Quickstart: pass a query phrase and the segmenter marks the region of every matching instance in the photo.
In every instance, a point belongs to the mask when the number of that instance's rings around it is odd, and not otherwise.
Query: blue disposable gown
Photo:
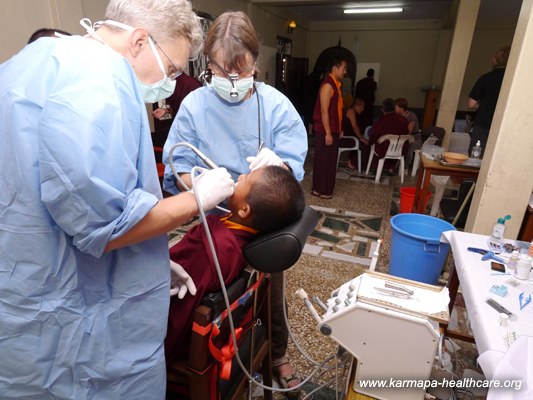
[[[245,157],[257,155],[259,144],[258,108],[257,94],[259,96],[261,139],[266,147],[272,150],[286,163],[291,167],[296,178],[301,181],[304,175],[303,166],[307,152],[307,133],[301,118],[292,104],[283,94],[274,88],[263,83],[256,83],[257,93],[241,103],[229,103],[217,96],[212,88],[205,86],[190,93],[183,101],[171,128],[164,148],[163,159],[166,165],[164,188],[175,194],[176,188],[168,162],[169,149],[177,142],[188,142],[197,148],[216,164],[227,169],[235,179],[241,174],[249,172],[249,165]],[[196,154],[186,147],[177,147],[173,153],[174,164],[178,173],[189,173],[194,165],[205,166]]]
[[[163,345],[167,321],[169,297],[169,263],[166,237],[160,237],[103,254],[109,240],[121,236],[143,218],[161,197],[146,111],[135,75],[127,60],[107,46],[96,41],[75,36],[66,38],[41,38],[0,66],[0,307],[0,399],[163,399],[165,394],[165,367]]]

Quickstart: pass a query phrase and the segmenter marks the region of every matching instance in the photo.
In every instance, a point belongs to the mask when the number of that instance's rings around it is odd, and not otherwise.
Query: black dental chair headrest
[[[243,248],[243,255],[250,265],[255,269],[262,272],[270,273],[279,272],[287,269],[296,263],[300,256],[308,236],[315,228],[319,218],[319,213],[307,205],[300,219],[287,227],[278,231],[259,236],[252,241]]]

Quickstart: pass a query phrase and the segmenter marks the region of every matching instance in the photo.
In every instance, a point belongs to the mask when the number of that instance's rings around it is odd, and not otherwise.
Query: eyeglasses
[[[168,73],[168,78],[172,80],[176,80],[183,72],[183,71],[177,68],[170,58],[161,47],[154,38],[150,35],[150,37],[159,50],[162,52],[169,62],[171,66],[174,70],[175,71],[169,74]]]
[[[245,78],[249,76],[250,72],[254,70],[254,67],[244,70],[241,71],[237,73],[231,73],[226,70],[220,66],[217,62],[212,59],[211,58],[208,62],[213,64],[224,76],[231,80],[236,80],[240,78]]]

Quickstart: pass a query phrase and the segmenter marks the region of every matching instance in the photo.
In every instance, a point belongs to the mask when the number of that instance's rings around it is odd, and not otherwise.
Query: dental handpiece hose
[[[198,149],[192,145],[186,142],[178,142],[172,146],[169,150],[168,162],[173,175],[179,183],[185,190],[189,191],[192,190],[188,186],[179,175],[176,171],[173,161],[173,153],[177,147],[187,147],[193,151],[210,169],[215,169],[219,167]],[[220,206],[215,207],[224,212],[230,212],[229,210],[224,208]]]

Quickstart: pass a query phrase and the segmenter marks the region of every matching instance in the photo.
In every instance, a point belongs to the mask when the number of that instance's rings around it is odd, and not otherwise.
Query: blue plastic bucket
[[[450,246],[440,241],[442,231],[456,230],[454,226],[443,220],[428,215],[407,213],[393,216],[390,221],[392,229],[389,274],[429,284],[436,284],[443,268]]]

